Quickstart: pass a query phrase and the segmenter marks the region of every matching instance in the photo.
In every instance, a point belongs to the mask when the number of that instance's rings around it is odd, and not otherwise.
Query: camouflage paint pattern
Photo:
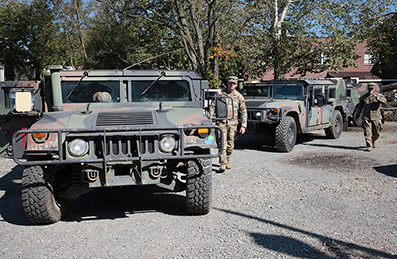
[[[245,128],[247,127],[247,113],[246,109],[245,100],[243,96],[236,90],[230,93],[229,94],[224,88],[222,91],[215,94],[215,96],[225,96],[231,98],[226,98],[227,116],[231,120],[217,120],[216,125],[220,126],[223,131],[223,147],[219,161],[221,165],[224,164],[230,163],[230,159],[234,148],[234,141],[237,135],[237,127],[239,123],[239,118],[240,116],[241,126]],[[211,102],[210,109],[210,119],[212,116],[215,112],[215,99]],[[220,137],[218,134],[218,140]]]
[[[226,99],[227,111],[227,118],[232,117],[232,119],[227,121],[225,120],[221,121],[221,122],[230,126],[235,126],[239,124],[239,123],[238,119],[240,115],[240,119],[242,127],[246,127],[247,125],[247,116],[245,100],[243,96],[236,90],[231,93],[227,93],[226,89],[222,89],[222,91],[216,93],[215,96],[217,97],[222,96],[231,97]],[[215,112],[215,99],[211,102],[210,109],[210,118]]]
[[[375,142],[379,138],[381,130],[382,129],[380,120],[376,120],[372,121],[367,119],[363,119],[362,123],[362,127],[364,130],[364,135],[366,146],[367,147],[373,147]]]
[[[237,136],[237,125],[230,126],[225,123],[220,122],[216,125],[220,126],[223,132],[223,136],[224,142],[220,157],[219,156],[219,161],[220,165],[230,163],[231,156],[233,152],[234,148],[234,142]],[[219,141],[220,137],[218,134],[217,138]]]
[[[367,148],[368,147],[372,147],[375,141],[379,138],[381,129],[381,119],[382,121],[381,106],[382,104],[386,104],[387,100],[382,94],[376,92],[376,97],[372,96],[368,90],[365,94],[360,97],[359,102],[357,109],[357,115],[361,114],[362,118],[362,127],[364,130],[364,135]]]
[[[210,149],[223,149],[216,141],[216,136],[222,130],[203,115],[204,92],[208,87],[208,82],[192,71],[163,71],[141,70],[96,70],[86,71],[89,76],[83,77],[84,71],[63,71],[57,67],[51,69],[52,73],[41,82],[31,84],[31,88],[39,89],[47,95],[36,94],[34,98],[44,104],[41,111],[34,114],[11,113],[12,108],[9,104],[9,89],[27,88],[26,83],[0,82],[0,99],[2,103],[0,110],[1,128],[0,149],[2,157],[13,157],[16,163],[24,165],[44,164],[53,165],[59,164],[71,167],[79,166],[84,170],[106,171],[106,177],[89,183],[90,187],[131,185],[142,184],[161,184],[170,189],[176,189],[172,179],[163,177],[153,177],[152,172],[158,170],[173,170],[180,162],[185,163],[188,159],[220,157],[220,153],[212,154]],[[73,88],[79,89],[72,93],[81,95],[90,90],[85,82],[91,82],[99,87],[88,102],[66,101],[65,96]],[[68,151],[71,140],[80,138],[88,142],[88,150],[80,156],[74,156]],[[176,142],[175,150],[167,154],[160,149],[159,143],[163,136],[172,136]],[[143,82],[140,89],[137,93],[139,98],[142,90],[155,82],[147,91],[151,97],[141,101],[133,101],[132,96],[136,82]],[[184,97],[169,98],[168,84],[184,88],[186,92]],[[33,137],[34,133],[46,133],[44,138]],[[129,173],[118,179],[118,170]],[[111,86],[115,86],[111,92],[103,91]],[[70,88],[66,91],[62,88],[66,85]],[[31,158],[39,156],[43,157],[37,160]],[[13,140],[12,151],[10,144]]]
[[[297,133],[306,133],[314,130],[331,129],[337,127],[332,124],[337,110],[342,116],[342,121],[347,126],[348,119],[351,118],[358,103],[359,95],[358,87],[346,79],[292,79],[290,80],[248,82],[243,84],[246,89],[240,90],[246,99],[246,103],[248,115],[248,133],[262,133],[274,135],[277,125],[287,116],[293,117],[297,128]],[[337,118],[335,122],[339,123]]]
[[[259,98],[256,95],[253,99],[248,93],[245,97],[248,112],[259,111],[263,113],[260,120],[253,120],[249,118],[250,122],[259,122],[267,124],[272,124],[276,123],[286,116],[291,116],[295,118],[299,133],[304,133],[315,130],[324,129],[329,127],[333,116],[334,110],[339,110],[346,122],[348,117],[352,115],[358,102],[357,88],[343,79],[311,79],[309,80],[273,81],[261,81],[257,84],[268,85],[271,87],[276,84],[283,84],[287,82],[295,82],[305,88],[304,93],[299,97],[288,97],[280,98],[274,97],[274,91],[271,97]],[[310,103],[310,95],[309,90],[317,88],[315,87],[320,86],[321,90],[328,102],[321,105],[314,105]],[[277,118],[274,120],[266,120],[267,111],[272,109],[277,109]],[[347,91],[348,87],[351,93],[352,96],[348,96]]]

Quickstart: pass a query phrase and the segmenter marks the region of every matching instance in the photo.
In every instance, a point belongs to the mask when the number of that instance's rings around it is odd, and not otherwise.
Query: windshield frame
[[[64,104],[94,103],[101,102],[113,103],[152,102],[191,102],[193,98],[191,84],[191,82],[185,78],[173,77],[164,78],[156,82],[148,89],[146,88],[153,83],[152,78],[135,78],[131,77],[127,78],[92,78],[92,77],[80,82],[69,97],[67,100],[66,96],[76,84],[79,80],[62,80],[61,83],[62,100]],[[93,96],[96,92],[100,92],[99,97],[103,96],[107,97],[99,100]],[[146,93],[142,94],[144,89],[147,89]]]

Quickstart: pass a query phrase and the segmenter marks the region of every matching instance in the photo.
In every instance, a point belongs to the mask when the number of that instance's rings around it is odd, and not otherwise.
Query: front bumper
[[[260,122],[270,124],[276,123],[280,120],[281,116],[280,111],[279,109],[247,109],[247,122],[258,123]]]
[[[21,130],[16,132],[13,136],[12,142],[13,150],[13,158],[16,163],[20,165],[90,163],[117,164],[130,164],[136,161],[148,161],[174,159],[181,160],[181,159],[212,158],[219,157],[223,148],[223,137],[222,130],[219,126],[213,125],[199,125],[197,126],[182,126],[160,127],[147,126],[133,127],[113,127],[89,129],[83,129]],[[33,150],[28,148],[28,139],[30,134],[43,132],[55,135],[56,142],[51,145],[41,144],[40,147]],[[67,146],[69,141],[75,138],[84,138],[88,143],[89,151],[81,157],[74,157],[69,154]],[[162,135],[167,134],[175,136],[177,143],[176,147],[173,152],[169,153],[162,152],[159,147],[159,141]],[[199,128],[209,128],[210,132],[208,136],[203,138],[185,135],[186,132],[194,130]],[[209,150],[213,148],[217,148],[219,153],[213,154],[210,152],[202,152],[202,150]],[[219,142],[216,139],[215,134],[220,137]]]

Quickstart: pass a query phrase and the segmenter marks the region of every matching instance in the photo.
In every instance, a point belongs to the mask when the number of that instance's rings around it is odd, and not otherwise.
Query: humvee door
[[[325,124],[329,122],[329,118],[326,116],[324,116],[324,109],[327,104],[326,95],[324,91],[324,86],[322,85],[312,85],[314,86],[309,86],[309,107],[310,105],[309,112],[308,125],[309,127],[321,125]]]

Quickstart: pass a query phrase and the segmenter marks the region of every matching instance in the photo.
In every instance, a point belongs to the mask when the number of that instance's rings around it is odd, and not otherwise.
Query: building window
[[[365,52],[364,57],[364,64],[367,65],[373,65],[374,63],[373,59],[372,61],[372,56],[370,52]]]
[[[327,57],[324,53],[321,53],[321,56],[319,58],[318,65],[323,65],[328,64],[330,59],[328,55]]]

